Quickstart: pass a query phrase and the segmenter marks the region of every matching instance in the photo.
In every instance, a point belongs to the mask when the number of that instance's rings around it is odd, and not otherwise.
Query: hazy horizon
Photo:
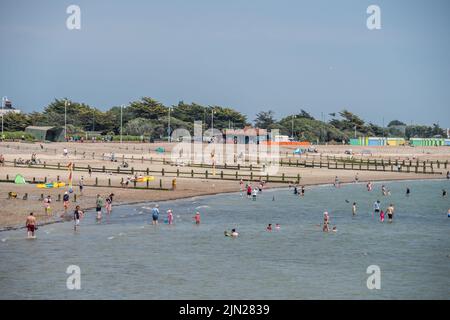
[[[448,54],[450,47],[450,20],[447,16],[450,8],[450,2],[444,0],[426,1],[345,0],[341,1],[232,1],[215,2],[203,0],[184,1],[115,1],[97,0],[57,1],[43,0],[38,2],[3,0],[0,4],[0,37],[2,49],[0,55],[0,96],[7,96],[15,106],[26,112],[40,111],[55,99],[66,97],[74,101],[86,103],[102,110],[148,96],[166,105],[173,105],[181,101],[235,108],[246,115],[252,123],[257,112],[273,110],[277,119],[304,109],[320,120],[322,112],[329,120],[328,114],[347,109],[369,122],[381,125],[383,121],[399,120],[407,123],[431,125],[436,122],[445,128],[450,128],[450,89],[450,60]],[[67,8],[71,3],[81,7],[81,30],[70,30],[66,28]],[[366,27],[367,7],[373,3],[381,8],[381,30],[370,30]]]

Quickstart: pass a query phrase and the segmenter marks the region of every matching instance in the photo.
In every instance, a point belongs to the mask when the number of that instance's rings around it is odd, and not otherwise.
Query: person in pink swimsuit
[[[383,222],[384,222],[385,216],[385,214],[383,210],[381,210],[380,213],[380,221]]]
[[[200,213],[198,212],[197,211],[194,217],[194,218],[196,225],[199,225],[200,223]]]
[[[169,209],[167,212],[168,216],[167,218],[168,222],[169,225],[173,224],[173,215],[172,210]]]

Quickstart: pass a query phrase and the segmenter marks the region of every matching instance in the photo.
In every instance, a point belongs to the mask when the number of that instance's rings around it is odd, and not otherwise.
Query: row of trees
[[[297,139],[316,142],[343,141],[355,136],[373,136],[422,137],[445,136],[445,131],[436,124],[432,126],[407,125],[397,120],[391,121],[386,129],[372,123],[367,123],[358,116],[346,110],[337,114],[329,114],[333,119],[327,122],[318,120],[303,109],[299,113],[276,120],[274,111],[263,111],[258,113],[254,122],[255,127],[267,129],[279,129],[281,134],[292,136]],[[203,121],[204,129],[210,128],[214,120],[214,128],[221,129],[230,128],[242,128],[250,124],[245,115],[231,108],[219,106],[205,106],[194,103],[189,104],[182,101],[175,105],[169,107],[149,97],[145,97],[132,103],[122,109],[123,134],[144,136],[156,139],[167,137],[170,112],[170,129],[184,128],[193,133],[193,123],[197,120]],[[69,134],[78,134],[88,131],[99,131],[106,135],[120,134],[121,106],[114,106],[105,112],[89,105],[64,99],[56,99],[41,112],[24,113],[20,114],[8,113],[4,118],[5,131],[22,131],[28,126],[52,126],[64,124],[65,105],[67,102],[67,128]]]

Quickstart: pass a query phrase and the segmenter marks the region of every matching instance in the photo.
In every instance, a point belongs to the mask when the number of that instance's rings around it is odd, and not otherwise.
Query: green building
[[[65,140],[64,133],[64,128],[60,127],[42,126],[29,126],[25,128],[25,132],[29,133],[30,134],[37,140],[41,141],[60,142]]]

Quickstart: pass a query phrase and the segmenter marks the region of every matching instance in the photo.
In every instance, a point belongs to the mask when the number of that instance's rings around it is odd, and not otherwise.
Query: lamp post
[[[123,115],[123,109],[124,105],[122,104],[120,108],[120,143],[122,143],[122,131]]]
[[[168,142],[171,142],[171,129],[170,125],[171,113],[171,107],[168,107]]]
[[[5,95],[3,98],[2,96],[2,114],[1,116],[2,120],[1,119],[2,123],[1,125],[2,129],[2,138],[3,140],[4,132],[4,108],[7,98]]]

